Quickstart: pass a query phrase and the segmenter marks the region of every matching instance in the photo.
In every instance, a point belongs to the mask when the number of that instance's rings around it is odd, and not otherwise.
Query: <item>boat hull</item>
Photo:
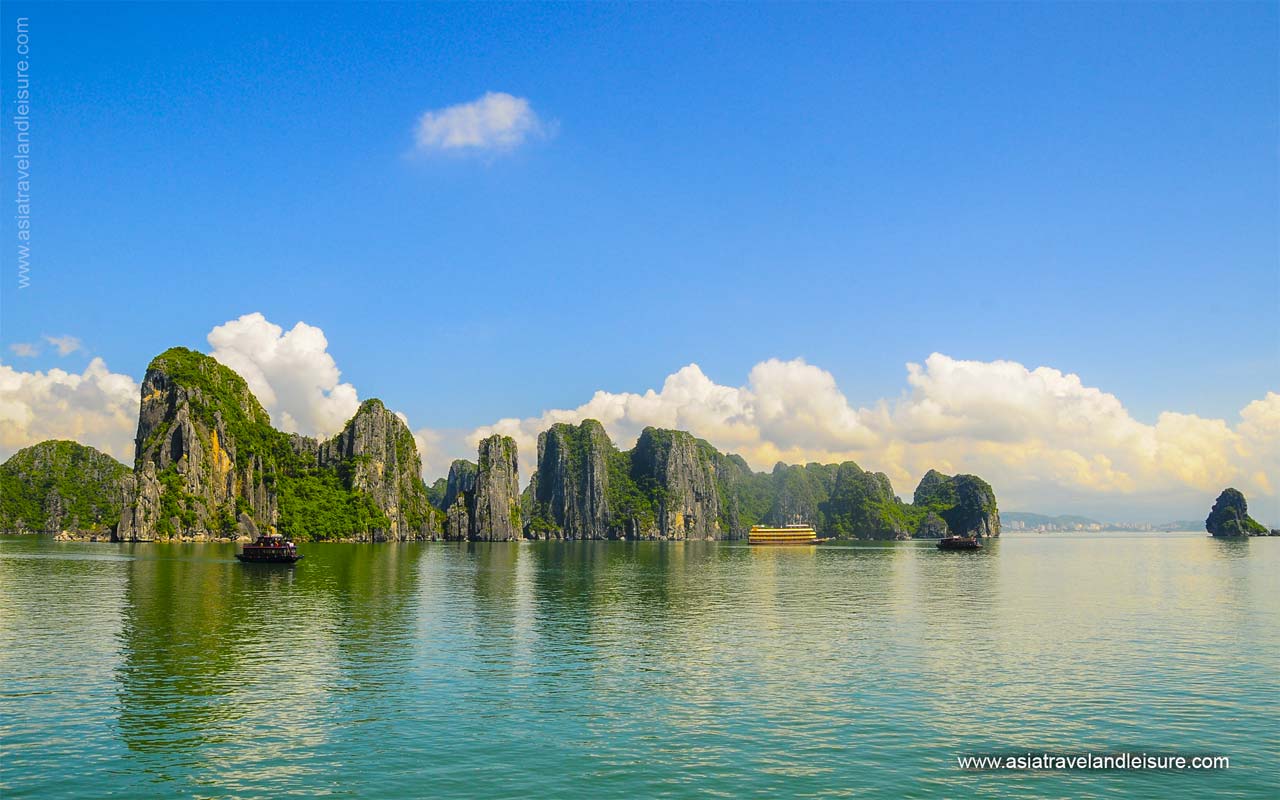
[[[748,533],[748,544],[755,545],[807,546],[815,544],[819,541],[816,532],[811,526],[799,524],[776,527],[758,525],[752,526]]]
[[[937,545],[939,550],[954,551],[968,551],[979,550],[983,547],[976,537],[953,537],[940,540]]]
[[[302,559],[304,555],[283,555],[277,554],[267,555],[263,555],[251,553],[237,553],[236,558],[240,561],[246,563],[283,563],[292,564]]]

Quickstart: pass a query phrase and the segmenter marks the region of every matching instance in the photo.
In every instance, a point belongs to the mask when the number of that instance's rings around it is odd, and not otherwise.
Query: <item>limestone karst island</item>
[[[133,469],[85,445],[51,440],[17,452],[1,468],[0,530],[118,541],[250,539],[272,532],[296,541],[354,540],[359,541],[573,539],[702,540],[744,539],[755,524],[781,525],[800,519],[829,539],[889,539],[999,536],[1000,522],[994,490],[974,474],[949,476],[930,470],[920,481],[909,504],[897,498],[886,474],[866,471],[854,463],[777,465],[771,473],[753,472],[742,457],[725,453],[683,431],[645,428],[632,450],[618,450],[598,421],[553,425],[538,437],[537,469],[521,492],[515,440],[497,435],[480,440],[476,462],[455,460],[447,477],[426,486],[413,436],[403,421],[376,399],[366,400],[337,436],[324,441],[277,431],[242,377],[208,355],[173,347],[152,360],[144,376]]]

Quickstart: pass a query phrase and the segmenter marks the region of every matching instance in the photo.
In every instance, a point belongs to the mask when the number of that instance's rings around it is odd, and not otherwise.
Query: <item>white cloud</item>
[[[39,352],[39,348],[35,345],[30,343],[24,343],[20,342],[11,344],[9,348],[16,356],[25,358],[38,356]]]
[[[55,368],[45,372],[22,372],[0,363],[0,459],[6,458],[18,449],[49,439],[72,439],[105,452],[128,464],[132,464],[139,403],[139,385],[131,376],[110,372],[101,358],[94,358],[80,375]]]
[[[256,311],[215,327],[207,336],[214,358],[243,376],[278,428],[310,436],[327,437],[337,433],[358,408],[359,400],[354,385],[340,382],[340,372],[333,357],[327,352],[327,339],[320,328],[299,321],[288,333]]]
[[[771,359],[753,367],[746,386],[734,387],[716,384],[693,363],[668,376],[660,390],[649,390],[641,394],[597,391],[590,401],[573,409],[548,411],[537,417],[522,419],[508,418],[475,430],[466,440],[471,444],[495,432],[515,437],[521,456],[521,475],[530,475],[536,455],[537,434],[559,421],[575,423],[590,417],[601,421],[617,445],[630,448],[645,426],[688,430],[724,450],[741,454],[758,469],[770,468],[778,460],[803,462],[816,453],[832,453],[872,443],[874,436],[866,421],[871,412],[853,410],[829,373],[799,359],[785,362]]]
[[[422,462],[422,470],[424,477],[429,483],[437,478],[446,476],[453,459],[464,458],[474,462],[477,457],[475,440],[470,438],[466,431],[454,430],[440,430],[429,428],[423,428],[412,431]]]
[[[800,360],[759,362],[743,386],[716,385],[693,363],[668,376],[661,389],[638,394],[600,391],[577,408],[551,410],[527,419],[508,418],[472,431],[455,453],[474,459],[474,442],[494,432],[514,436],[520,449],[522,474],[527,477],[534,465],[537,434],[554,423],[598,418],[619,447],[630,447],[645,425],[685,429],[727,451],[740,453],[757,469],[769,469],[778,460],[794,463],[851,459],[889,474],[900,494],[908,498],[920,476],[930,468],[979,473],[994,483],[1005,507],[1068,511],[1076,503],[1092,503],[1097,508],[1130,509],[1144,505],[1156,516],[1173,516],[1186,508],[1197,509],[1229,484],[1275,505],[1275,476],[1280,475],[1280,394],[1271,393],[1243,409],[1240,424],[1166,411],[1151,425],[1134,419],[1116,396],[1083,384],[1078,376],[1047,367],[1030,369],[1018,363],[965,361],[934,353],[922,364],[907,364],[907,391],[897,400],[862,409],[851,407],[830,373]]]
[[[476,100],[425,112],[419,119],[416,134],[416,147],[421,152],[444,151],[460,152],[477,151],[507,151],[519,146],[528,138],[549,135],[553,132],[554,125],[544,122],[533,110],[527,99],[500,92],[488,92]]]
[[[919,475],[933,459],[988,476],[1011,502],[1006,507],[1060,506],[1088,497],[1105,506],[1183,504],[1192,499],[1195,508],[1224,487],[1234,485],[1251,495],[1275,498],[1269,476],[1280,470],[1280,396],[1272,393],[1246,407],[1236,428],[1225,420],[1169,411],[1160,414],[1153,425],[1135,420],[1116,396],[1083,384],[1078,376],[1045,367],[1030,369],[1014,362],[961,361],[935,353],[922,365],[908,365],[909,392],[893,407],[884,430],[885,440],[903,443],[891,453],[890,464],[905,474]]]
[[[82,349],[82,343],[77,337],[66,335],[56,337],[45,335],[44,340],[54,346],[60,356],[66,356]]]

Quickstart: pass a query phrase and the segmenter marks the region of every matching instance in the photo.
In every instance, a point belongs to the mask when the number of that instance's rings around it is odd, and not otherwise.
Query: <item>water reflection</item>
[[[124,660],[116,673],[120,694],[119,728],[128,746],[145,750],[155,748],[183,750],[200,741],[223,742],[229,739],[228,730],[245,712],[232,698],[237,677],[243,673],[238,643],[259,629],[245,622],[234,603],[240,596],[238,573],[230,564],[218,569],[188,559],[147,557],[133,561],[127,575],[121,643]]]
[[[72,795],[82,786],[87,748],[100,754],[115,749],[112,674],[118,659],[116,641],[123,598],[123,576],[128,564],[111,549],[88,544],[25,537],[0,541],[0,797]]]
[[[1239,559],[1248,558],[1250,554],[1250,537],[1207,537],[1209,541],[1213,542],[1213,547],[1219,556],[1230,559]]]
[[[1222,750],[1241,766],[1199,779],[1195,790],[1271,796],[1277,682],[1280,542],[1231,543],[1196,537],[1025,537],[993,543],[979,553],[942,553],[927,544],[890,542],[767,550],[734,543],[568,542],[315,546],[297,568],[238,564],[224,545],[56,546],[0,539],[0,745],[3,794],[256,797],[274,794],[461,797],[694,795],[834,795],[863,788],[887,795],[1168,795],[1185,788],[1185,776],[1138,776],[1109,782],[1092,775],[982,777],[957,772],[948,760],[957,751],[1018,748]]]
[[[412,619],[416,551],[394,546],[351,545],[340,549],[311,548],[304,566],[241,564],[231,559],[233,548],[205,545],[190,553],[191,546],[153,545],[138,552],[127,573],[120,648],[123,658],[117,672],[119,733],[128,747],[138,753],[152,782],[163,783],[195,768],[209,781],[231,788],[265,782],[302,782],[326,768],[305,758],[359,726],[359,710],[369,696],[390,690],[411,657]]]

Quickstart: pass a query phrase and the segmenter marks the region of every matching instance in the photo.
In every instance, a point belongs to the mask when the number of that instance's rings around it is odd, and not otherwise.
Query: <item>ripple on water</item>
[[[762,550],[731,544],[544,543],[314,546],[294,569],[245,569],[226,545],[93,545],[30,539],[0,539],[0,793],[6,797],[105,794],[133,797],[204,796],[469,797],[798,796],[1164,796],[1179,792],[1276,795],[1277,686],[1280,542],[1258,540],[1242,550],[1199,537],[1011,537],[975,554],[945,554],[917,543],[881,543],[802,550]],[[1207,774],[960,773],[951,762],[957,752],[1124,749],[1228,752],[1238,768]]]

